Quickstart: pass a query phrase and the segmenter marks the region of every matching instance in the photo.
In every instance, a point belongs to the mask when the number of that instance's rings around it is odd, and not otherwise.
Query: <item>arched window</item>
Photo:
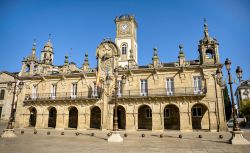
[[[127,44],[125,43],[123,44],[122,45],[122,54],[127,54]]]
[[[213,56],[213,50],[208,49],[207,51],[206,49],[206,58],[211,59],[213,59],[214,54]]]
[[[25,73],[26,72],[30,72],[30,65],[26,65]]]

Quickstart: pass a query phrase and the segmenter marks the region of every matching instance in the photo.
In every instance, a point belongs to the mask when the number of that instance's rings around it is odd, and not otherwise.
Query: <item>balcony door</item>
[[[166,81],[166,87],[167,95],[173,95],[174,93],[174,79],[172,78],[167,78]]]
[[[147,96],[148,94],[148,81],[146,80],[141,80],[141,93],[140,91],[141,96]]]

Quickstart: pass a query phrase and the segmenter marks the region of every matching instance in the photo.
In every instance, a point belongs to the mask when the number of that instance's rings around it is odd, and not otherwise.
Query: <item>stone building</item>
[[[111,130],[113,127],[114,105],[116,95],[118,103],[118,125],[120,130],[138,130],[142,129],[155,130],[174,129],[184,131],[191,131],[195,129],[212,131],[223,130],[227,130],[225,119],[222,90],[219,79],[215,75],[216,70],[223,66],[220,62],[217,40],[209,36],[207,23],[204,24],[204,37],[199,41],[198,48],[200,56],[198,60],[187,60],[182,45],[179,46],[178,60],[176,62],[164,63],[160,62],[160,58],[157,52],[157,48],[153,49],[152,63],[142,66],[138,65],[137,36],[137,23],[134,16],[128,15],[123,15],[115,18],[116,30],[116,37],[114,42],[110,39],[106,39],[101,42],[96,49],[97,67],[92,69],[89,65],[88,54],[85,54],[85,58],[81,68],[79,68],[65,56],[65,60],[63,65],[57,66],[53,64],[54,52],[51,39],[45,44],[41,54],[40,60],[35,56],[36,50],[36,43],[33,44],[32,53],[22,61],[22,68],[20,74],[20,78],[24,81],[25,85],[19,96],[18,107],[16,114],[16,127],[24,128],[27,127],[65,129],[73,129],[82,130],[96,128],[94,129]],[[119,86],[116,94],[115,92],[115,86]]]
[[[244,100],[246,100],[250,99],[250,79],[242,81],[241,81],[239,86],[237,88],[235,92],[235,94],[237,102],[238,110],[242,107],[240,106],[245,104],[243,104],[244,102]]]
[[[11,111],[11,107],[13,96],[13,90],[12,85],[10,86],[9,82],[14,82],[15,80],[14,76],[17,74],[13,73],[12,73],[4,71],[2,72],[0,72],[0,118],[1,120],[5,120],[7,121],[9,119]]]

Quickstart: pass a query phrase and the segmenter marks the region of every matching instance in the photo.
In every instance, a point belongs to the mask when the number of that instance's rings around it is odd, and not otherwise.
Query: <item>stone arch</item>
[[[29,117],[29,127],[35,127],[36,125],[37,111],[37,109],[35,107],[31,107],[28,109],[30,114]]]
[[[139,106],[138,111],[138,129],[145,129],[152,130],[152,110],[150,106],[144,104],[144,105]]]
[[[209,119],[209,112],[208,108],[205,104],[199,103],[195,104],[194,104],[191,109],[192,117],[192,125],[193,129],[204,130],[208,130],[210,129],[209,124],[210,120]]]
[[[121,105],[118,105],[117,108],[117,112],[118,122],[117,120],[118,124],[118,128],[121,129],[126,129],[126,112],[125,108]],[[113,121],[114,123],[115,111],[115,106],[113,109]]]
[[[48,109],[49,113],[48,120],[48,127],[50,127],[55,128],[56,126],[57,111],[55,107],[49,107]]]
[[[180,128],[180,113],[179,109],[176,105],[172,104],[170,104],[165,106],[163,111],[164,121],[164,129],[170,129],[179,130]]]
[[[93,106],[90,111],[91,112],[90,115],[90,128],[102,129],[101,128],[101,109],[97,106]]]
[[[74,107],[70,107],[68,108],[69,112],[69,118],[68,127],[71,128],[77,128],[78,124],[78,109],[77,108],[73,106]]]

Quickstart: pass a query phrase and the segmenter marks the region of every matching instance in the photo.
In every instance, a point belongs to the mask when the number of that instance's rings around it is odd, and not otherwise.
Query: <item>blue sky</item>
[[[95,54],[96,48],[101,41],[107,37],[115,38],[115,27],[114,18],[123,14],[134,14],[138,24],[138,47],[139,65],[145,65],[151,63],[151,59],[153,54],[153,47],[157,46],[161,62],[172,62],[177,60],[179,50],[178,45],[183,44],[187,60],[198,59],[198,42],[203,36],[203,18],[207,18],[210,36],[217,38],[220,44],[219,49],[221,60],[223,64],[227,56],[232,60],[232,70],[233,76],[236,80],[235,69],[239,64],[243,70],[243,79],[250,78],[250,62],[249,58],[250,51],[249,47],[250,41],[250,1],[246,0],[188,0],[147,0],[107,0],[103,1],[93,0],[86,1],[68,0],[32,0],[0,0],[0,48],[1,54],[0,71],[20,71],[22,58],[30,54],[34,37],[37,39],[37,56],[40,57],[40,53],[51,32],[52,41],[55,53],[54,64],[59,65],[63,64],[65,54],[70,55],[69,60],[75,62],[80,68],[84,59],[84,54],[87,50],[89,54],[91,68],[96,66]]]

